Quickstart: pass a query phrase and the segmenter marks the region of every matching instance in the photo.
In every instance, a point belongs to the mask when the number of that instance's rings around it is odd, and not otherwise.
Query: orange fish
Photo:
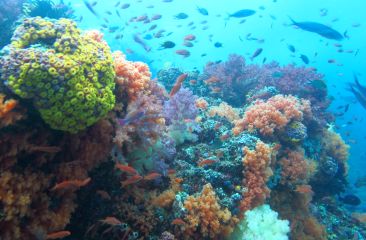
[[[54,191],[62,189],[79,188],[84,186],[88,184],[91,180],[91,178],[88,178],[84,180],[67,180],[57,184],[50,190],[53,191]]]
[[[31,150],[34,151],[44,152],[49,153],[56,153],[62,150],[61,149],[60,147],[52,146],[31,146]]]
[[[170,223],[173,225],[185,225],[186,224],[181,218],[177,218],[175,219]]]
[[[221,92],[221,88],[217,87],[213,87],[212,89],[211,87],[211,93],[217,93]]]
[[[309,185],[303,184],[305,185],[297,185],[295,191],[299,193],[307,194],[311,194],[311,195],[313,194],[312,187]]]
[[[132,176],[131,177],[124,181],[122,181],[122,187],[124,187],[131,184],[134,184],[142,180],[143,178],[143,177],[137,174]]]
[[[68,236],[72,234],[71,233],[70,231],[57,231],[59,232],[55,232],[47,234],[46,239],[60,239]]]
[[[153,180],[162,176],[161,174],[154,172],[151,173],[143,177],[145,181],[146,180]]]
[[[114,217],[106,217],[105,219],[99,220],[100,222],[110,225],[121,225],[122,223],[121,221]]]
[[[138,172],[132,167],[118,163],[116,163],[115,168],[116,168],[124,172],[134,175],[138,174]]]
[[[208,159],[201,159],[199,163],[198,161],[198,166],[203,167],[201,166],[209,165],[213,164],[217,162],[216,160]]]
[[[7,113],[9,112],[15,108],[18,102],[15,100],[11,99],[9,100],[8,100],[3,103],[2,104],[2,108],[0,110],[0,117],[2,117]],[[0,95],[0,101],[3,102],[4,100],[5,95],[4,97],[4,95]]]
[[[181,74],[177,79],[169,95],[170,95],[170,97],[174,96],[180,89],[184,80],[188,77],[188,74],[184,73],[185,74]]]
[[[213,76],[208,79],[204,81],[206,85],[207,84],[210,85],[211,84],[219,82],[219,78],[215,77],[217,76]]]
[[[196,39],[195,35],[191,34],[189,34],[185,36],[184,39],[186,41],[192,41]]]
[[[185,180],[182,178],[174,178],[174,182],[179,184],[183,182]]]

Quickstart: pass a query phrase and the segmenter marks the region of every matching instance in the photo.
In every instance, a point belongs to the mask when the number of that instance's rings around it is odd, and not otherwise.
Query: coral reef
[[[8,53],[2,57],[0,64],[2,85],[21,98],[31,100],[36,108],[40,113],[45,122],[51,126],[51,128],[75,133],[93,124],[103,117],[113,108],[115,101],[113,92],[115,84],[114,79],[115,75],[112,66],[112,59],[109,48],[106,43],[97,41],[85,35],[81,35],[74,22],[64,19],[56,20],[46,20],[38,17],[25,19],[15,32]]]

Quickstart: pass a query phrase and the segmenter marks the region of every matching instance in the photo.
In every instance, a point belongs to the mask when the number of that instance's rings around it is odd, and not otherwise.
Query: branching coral
[[[269,197],[270,191],[266,184],[268,178],[272,175],[272,171],[270,167],[271,160],[274,156],[274,149],[261,141],[257,141],[255,150],[251,150],[247,147],[244,147],[243,151],[245,155],[243,159],[243,164],[245,169],[243,173],[244,175],[243,185],[246,190],[243,194],[243,199],[240,204],[240,209],[242,213],[253,208],[258,206],[264,203],[265,199]]]
[[[220,206],[215,192],[210,184],[206,184],[203,189],[200,195],[196,197],[190,196],[185,200],[184,205],[188,212],[185,218],[187,224],[183,226],[185,234],[192,237],[196,235],[194,234],[200,233],[200,236],[207,237],[214,239],[219,239],[218,236],[227,236],[233,231],[232,224],[236,223],[237,219],[231,215],[231,212],[227,209]]]
[[[75,133],[93,124],[103,117],[113,108],[115,101],[113,91],[115,86],[112,59],[109,47],[104,43],[95,40],[87,35],[81,35],[74,22],[64,19],[56,20],[46,20],[38,17],[25,19],[15,32],[10,47],[10,52],[2,58],[0,64],[2,85],[6,87],[21,98],[30,99],[39,111],[43,119],[54,129]]]
[[[257,101],[245,111],[243,119],[235,121],[235,126],[233,129],[233,133],[236,135],[246,129],[253,131],[257,128],[261,134],[266,135],[272,135],[275,130],[279,130],[284,128],[290,121],[295,120],[301,121],[304,117],[304,115],[311,115],[311,110],[309,101],[303,99],[299,99],[293,96],[275,95],[277,96],[272,97],[265,102],[263,101]]]

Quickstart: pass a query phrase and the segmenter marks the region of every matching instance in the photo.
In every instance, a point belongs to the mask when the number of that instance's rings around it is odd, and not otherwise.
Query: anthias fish
[[[290,19],[294,25],[298,27],[303,30],[319,34],[320,35],[323,37],[330,39],[338,40],[342,40],[343,39],[343,35],[334,29],[331,28],[323,24],[315,22],[297,22],[290,17]]]

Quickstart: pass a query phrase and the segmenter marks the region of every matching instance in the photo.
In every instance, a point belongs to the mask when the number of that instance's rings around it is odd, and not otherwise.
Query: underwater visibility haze
[[[201,240],[205,239],[232,240],[366,240],[366,60],[365,0],[230,0],[110,0],[0,0],[0,240],[39,240],[54,239],[77,240]]]

